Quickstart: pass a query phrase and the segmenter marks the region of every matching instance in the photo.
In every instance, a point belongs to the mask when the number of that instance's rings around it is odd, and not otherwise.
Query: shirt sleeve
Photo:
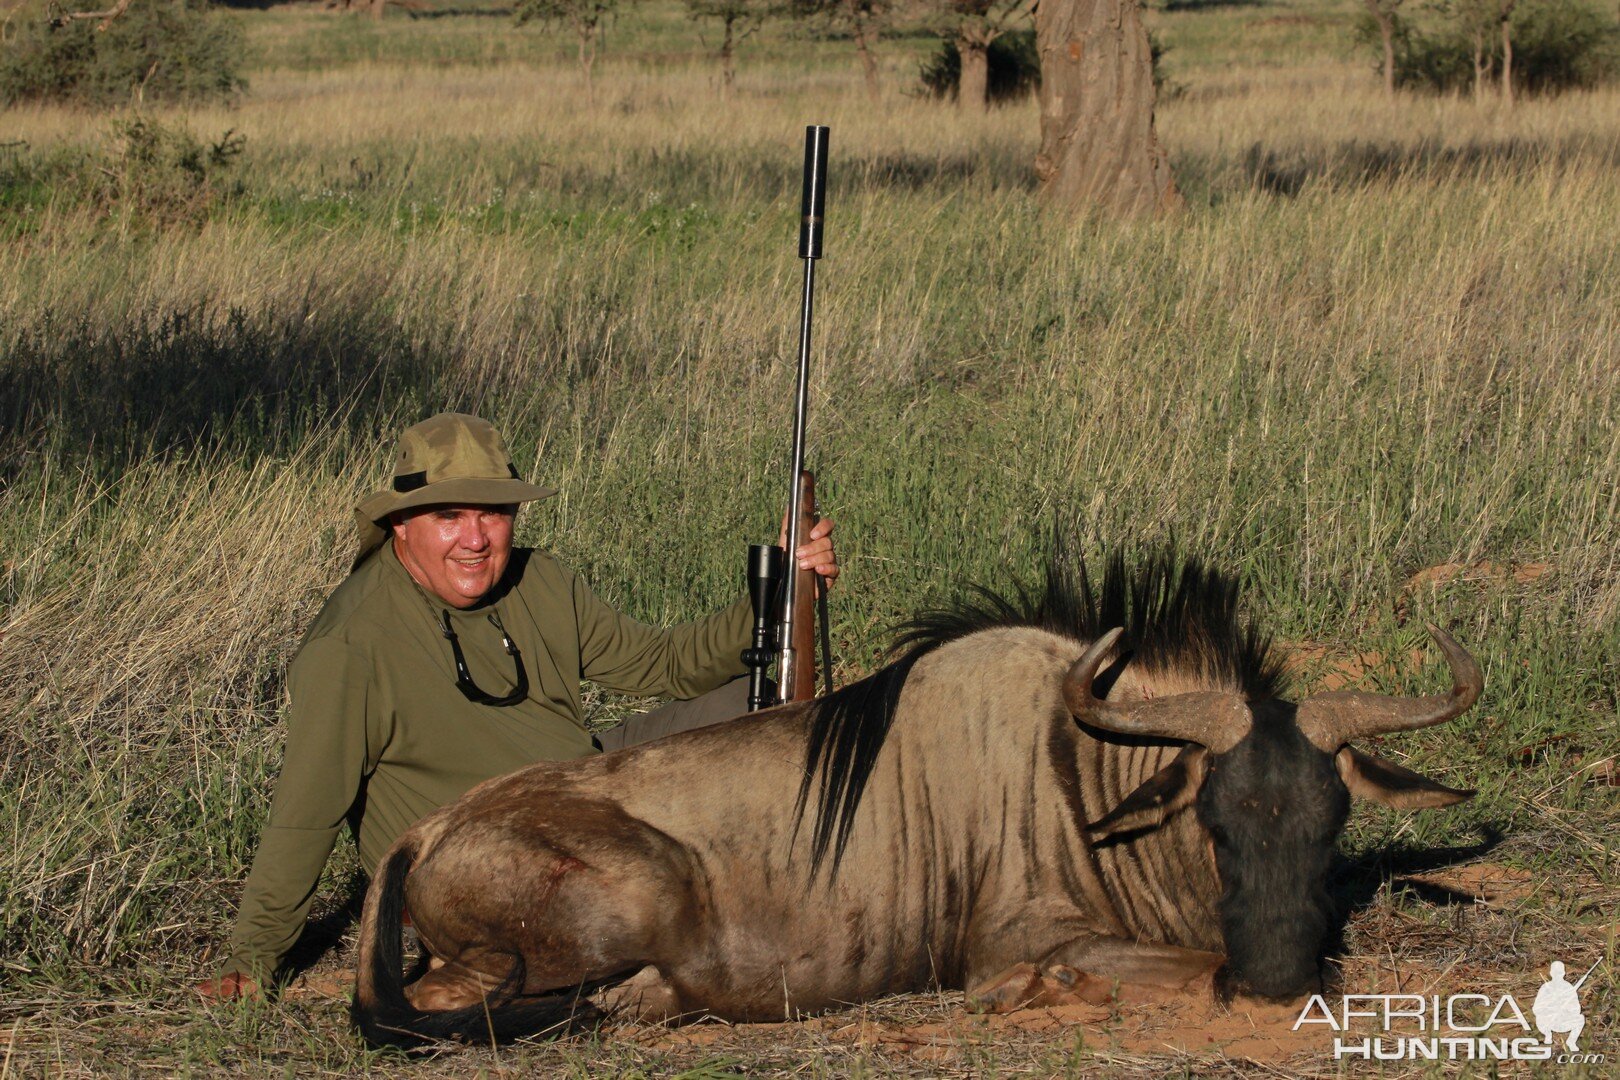
[[[578,631],[583,677],[616,691],[643,695],[667,695],[682,699],[692,698],[714,689],[746,671],[740,655],[751,643],[752,611],[747,596],[706,617],[667,628],[654,627],[622,615],[597,597],[579,575],[573,575],[572,592]]]
[[[291,696],[285,754],[267,825],[263,831],[247,882],[226,959],[218,973],[245,972],[264,982],[272,976],[303,930],[318,881],[345,818],[354,803],[364,776],[376,765],[368,743],[367,702],[372,687],[369,666],[343,641],[326,637],[308,641],[288,670]]]

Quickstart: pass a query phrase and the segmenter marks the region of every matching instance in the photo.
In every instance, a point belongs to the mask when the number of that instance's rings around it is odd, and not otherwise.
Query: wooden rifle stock
[[[815,697],[817,680],[816,629],[817,600],[822,596],[822,584],[816,571],[798,569],[795,561],[792,571],[797,576],[796,589],[799,600],[795,606],[791,635],[791,642],[796,657],[792,680],[786,701],[805,701]],[[798,536],[807,538],[817,520],[813,474],[807,469],[802,475]]]
[[[750,671],[748,707],[751,712],[777,703],[805,701],[815,698],[818,668],[830,693],[831,647],[827,621],[825,584],[814,570],[800,570],[796,565],[789,567],[783,547],[775,545],[754,545],[749,548],[747,583],[754,617],[752,644],[740,657]],[[784,531],[807,540],[818,519],[815,505],[814,476],[802,469],[795,514]],[[795,594],[790,626],[783,610],[790,585]],[[767,673],[774,663],[779,681],[773,684]],[[816,661],[819,629],[820,661]]]

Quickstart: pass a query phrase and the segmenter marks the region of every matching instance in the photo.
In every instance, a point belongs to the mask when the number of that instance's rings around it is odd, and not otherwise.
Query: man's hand
[[[231,972],[218,978],[201,982],[195,988],[198,995],[205,1001],[230,1001],[240,999],[257,999],[261,993],[258,983],[248,974],[241,972]]]
[[[821,518],[813,527],[795,553],[797,568],[806,570],[813,569],[821,578],[825,586],[830,588],[840,571],[832,535],[835,523],[829,518]],[[778,546],[785,547],[787,542],[787,531],[785,521]]]

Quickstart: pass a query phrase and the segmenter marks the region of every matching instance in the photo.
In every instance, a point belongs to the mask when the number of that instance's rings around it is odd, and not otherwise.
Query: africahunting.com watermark
[[[1334,1032],[1334,1058],[1386,1061],[1451,1060],[1505,1060],[1603,1064],[1606,1055],[1582,1049],[1579,1041],[1588,1028],[1578,993],[1601,960],[1573,983],[1567,980],[1563,963],[1554,961],[1527,1014],[1513,995],[1492,996],[1474,993],[1447,995],[1393,994],[1343,995],[1336,1012],[1322,995],[1312,995],[1292,1027],[1295,1032],[1309,1025],[1323,1025]],[[1351,1031],[1367,1020],[1380,1034],[1364,1035]]]

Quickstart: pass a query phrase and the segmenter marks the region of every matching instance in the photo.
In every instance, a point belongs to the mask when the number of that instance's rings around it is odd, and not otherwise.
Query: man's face
[[[447,604],[461,609],[472,606],[495,586],[506,569],[511,551],[515,506],[454,506],[440,505],[401,512],[390,519],[397,554],[402,564],[417,582]]]

